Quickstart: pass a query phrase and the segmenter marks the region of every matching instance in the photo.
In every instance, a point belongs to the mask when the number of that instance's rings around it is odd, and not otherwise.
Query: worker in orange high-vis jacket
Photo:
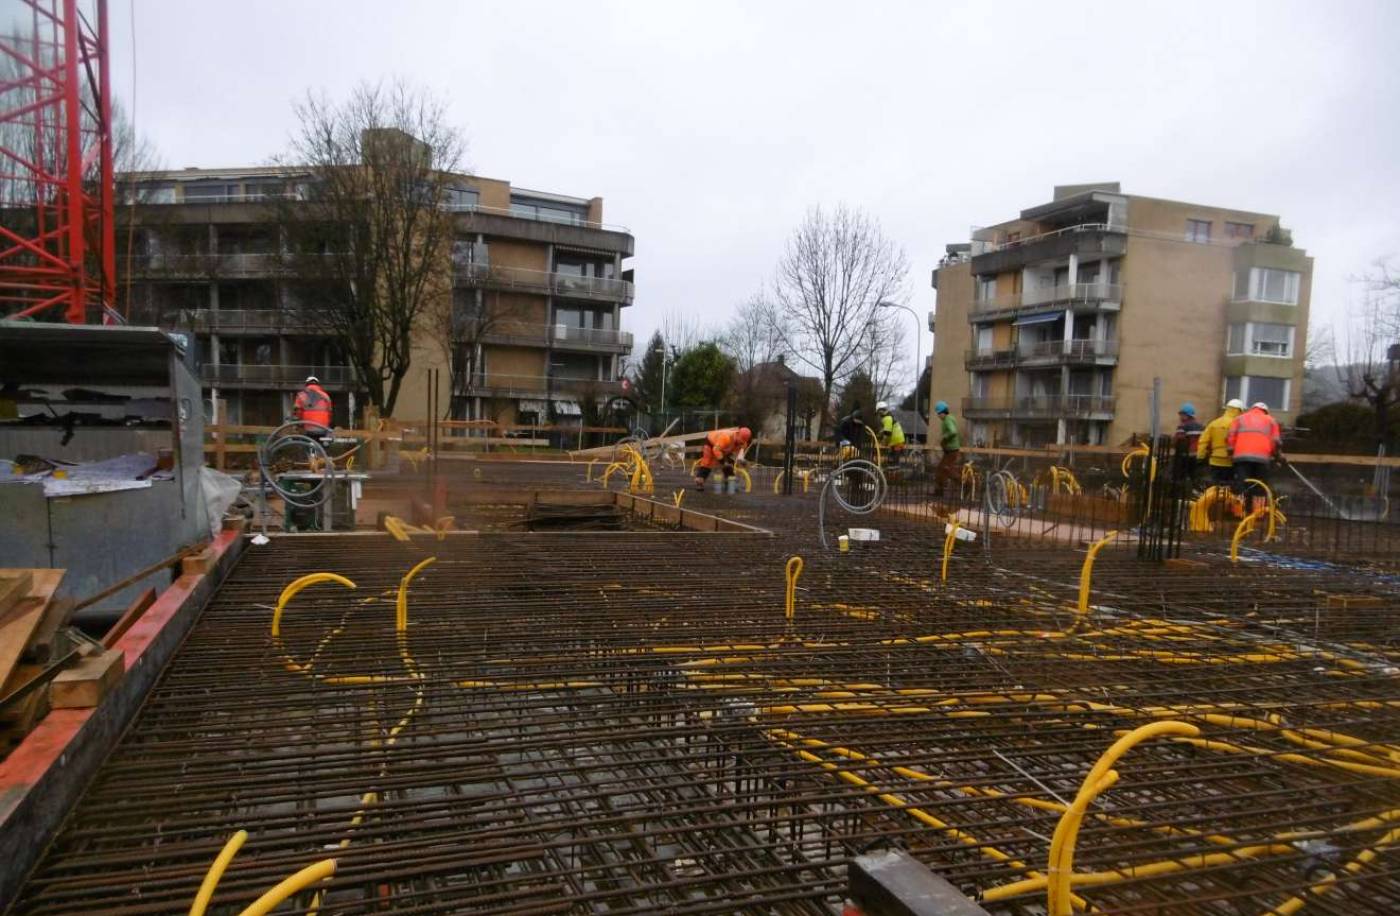
[[[707,478],[714,469],[719,469],[726,485],[733,472],[735,462],[742,457],[752,439],[751,430],[745,426],[711,431],[707,434],[702,451],[702,456],[697,465],[695,478],[696,490],[703,490]]]
[[[306,378],[304,387],[295,397],[293,415],[296,420],[301,421],[305,433],[314,436],[324,436],[329,434],[332,421],[332,400],[326,391],[320,386],[318,378],[313,375]]]
[[[1252,497],[1263,495],[1257,486],[1245,482],[1252,479],[1267,483],[1270,465],[1273,460],[1282,460],[1280,424],[1270,415],[1268,405],[1262,401],[1255,403],[1231,422],[1227,436],[1227,444],[1230,450],[1234,467],[1236,486]]]

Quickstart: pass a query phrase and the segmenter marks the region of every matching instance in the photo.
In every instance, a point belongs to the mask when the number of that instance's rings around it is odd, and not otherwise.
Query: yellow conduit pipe
[[[1099,552],[1117,537],[1118,531],[1114,530],[1108,533],[1089,547],[1080,575],[1077,610],[1082,620],[1087,616],[1089,609],[1089,603],[1090,589],[1093,565]]]
[[[948,575],[948,567],[960,526],[955,516],[950,516],[949,521],[950,530],[945,537],[940,574],[940,582],[946,583]]]
[[[1200,734],[1199,727],[1178,721],[1163,721],[1144,725],[1121,737],[1108,748],[1090,770],[1073,804],[1060,821],[1052,839],[1047,871],[1050,878],[1047,895],[1047,908],[1050,916],[1068,916],[1072,911],[1070,899],[1070,877],[1072,873],[1074,847],[1080,823],[1088,804],[1099,794],[1114,784],[1118,778],[1116,772],[1111,770],[1114,763],[1139,743],[1161,735],[1196,737]]]
[[[352,589],[357,587],[353,581],[337,574],[326,572],[319,572],[300,577],[287,585],[280,594],[274,610],[271,628],[271,636],[280,637],[280,622],[284,608],[290,600],[307,587],[325,582],[333,582]]]
[[[1274,493],[1267,483],[1257,478],[1247,478],[1245,484],[1254,484],[1263,489],[1266,495],[1266,504],[1268,523],[1265,539],[1266,543],[1276,539],[1276,521],[1280,514],[1276,507],[1276,501]]]
[[[805,564],[801,556],[793,556],[787,562],[785,566],[786,583],[785,600],[785,618],[788,622],[792,622],[794,618],[797,581]]]
[[[781,492],[781,483],[787,471],[781,469],[775,477],[772,488],[774,494],[777,495]]]
[[[1387,832],[1373,845],[1363,850],[1341,869],[1347,874],[1355,874],[1377,857],[1382,849],[1400,841],[1400,827]],[[1303,908],[1309,900],[1301,896],[1295,896],[1269,911],[1263,916],[1290,916]],[[1330,890],[1342,879],[1335,871],[1308,888],[1308,893],[1314,896],[1318,896]]]
[[[1231,540],[1230,559],[1233,564],[1237,564],[1239,560],[1239,546],[1244,537],[1253,531],[1258,519],[1268,510],[1266,506],[1256,510],[1245,516],[1237,526]]]
[[[447,532],[453,529],[455,525],[455,517],[450,515],[439,518],[434,525],[438,541],[445,541]]]
[[[684,488],[674,490],[673,497],[674,504],[677,508],[681,506],[686,492]]]
[[[305,868],[286,879],[267,892],[241,912],[240,916],[265,916],[284,901],[310,886],[331,877],[335,872],[337,864],[335,859],[326,859]]]
[[[745,468],[736,466],[735,471],[738,476],[744,481],[744,492],[748,493],[752,491],[752,480],[750,475]]]
[[[203,916],[218,884],[231,861],[249,837],[245,830],[239,830],[231,836],[212,864],[203,880],[189,912],[189,916]]]
[[[878,467],[883,465],[882,454],[882,450],[880,445],[879,438],[875,431],[867,425],[861,424],[872,440],[875,452],[875,463]]]
[[[407,590],[411,581],[421,570],[435,562],[436,557],[428,557],[417,564],[406,573],[401,580],[398,588],[396,602],[396,631],[401,632],[406,631],[408,622]]]

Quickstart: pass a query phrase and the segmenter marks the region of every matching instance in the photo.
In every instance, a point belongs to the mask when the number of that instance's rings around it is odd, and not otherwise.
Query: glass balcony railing
[[[205,363],[201,369],[201,378],[208,384],[260,384],[279,387],[300,386],[308,376],[316,376],[323,385],[350,385],[356,377],[352,366],[322,366],[283,364],[257,365],[241,364],[217,364]]]
[[[1071,395],[1018,396],[1014,398],[968,398],[963,401],[963,412],[970,416],[996,416],[1022,418],[1084,418],[1099,415],[1113,415],[1116,399],[1110,396],[1082,395]]]

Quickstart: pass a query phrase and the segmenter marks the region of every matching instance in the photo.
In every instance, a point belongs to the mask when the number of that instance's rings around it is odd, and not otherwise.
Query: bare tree
[[[740,306],[720,338],[723,348],[734,359],[739,372],[744,373],[759,365],[775,361],[781,355],[785,355],[783,337],[779,329],[777,311],[772,301],[761,293],[756,293]]]
[[[445,102],[423,90],[397,81],[389,84],[362,83],[341,103],[310,93],[295,109],[300,121],[284,164],[310,174],[305,184],[273,205],[292,254],[294,273],[308,282],[302,306],[314,327],[332,338],[348,360],[368,398],[385,415],[392,415],[403,379],[411,364],[415,328],[430,325],[433,312],[451,307],[453,220],[445,205],[460,180],[465,143],[462,134],[447,122]]]
[[[682,310],[672,309],[663,318],[660,331],[667,345],[682,353],[715,336],[702,323],[695,313]]]
[[[902,250],[884,235],[877,222],[863,212],[840,205],[830,212],[814,207],[790,239],[778,266],[773,289],[780,316],[779,326],[786,348],[800,361],[815,369],[821,377],[825,402],[830,403],[832,389],[868,360],[871,344],[870,325],[877,320],[879,302],[901,296],[908,263]]]
[[[868,375],[874,388],[876,400],[889,400],[896,396],[897,380],[901,377],[906,365],[905,330],[904,313],[887,309],[877,309],[867,327],[865,338],[857,365]]]
[[[1395,359],[1395,348],[1400,347],[1400,277],[1384,262],[1380,262],[1374,272],[1362,278],[1363,296],[1360,308],[1351,315],[1343,330],[1343,349],[1335,361],[1338,378],[1350,398],[1367,403],[1374,413],[1374,433],[1377,445],[1393,446],[1391,427],[1395,419],[1393,415],[1400,406],[1400,360]]]

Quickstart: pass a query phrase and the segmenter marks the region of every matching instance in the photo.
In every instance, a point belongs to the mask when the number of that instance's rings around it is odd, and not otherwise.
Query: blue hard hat
[[[944,401],[940,400],[935,403],[934,407],[935,413],[946,413],[950,410],[948,404]]]
[[[1192,417],[1196,416],[1196,411],[1194,405],[1188,402],[1181,405],[1179,409],[1179,413]]]

